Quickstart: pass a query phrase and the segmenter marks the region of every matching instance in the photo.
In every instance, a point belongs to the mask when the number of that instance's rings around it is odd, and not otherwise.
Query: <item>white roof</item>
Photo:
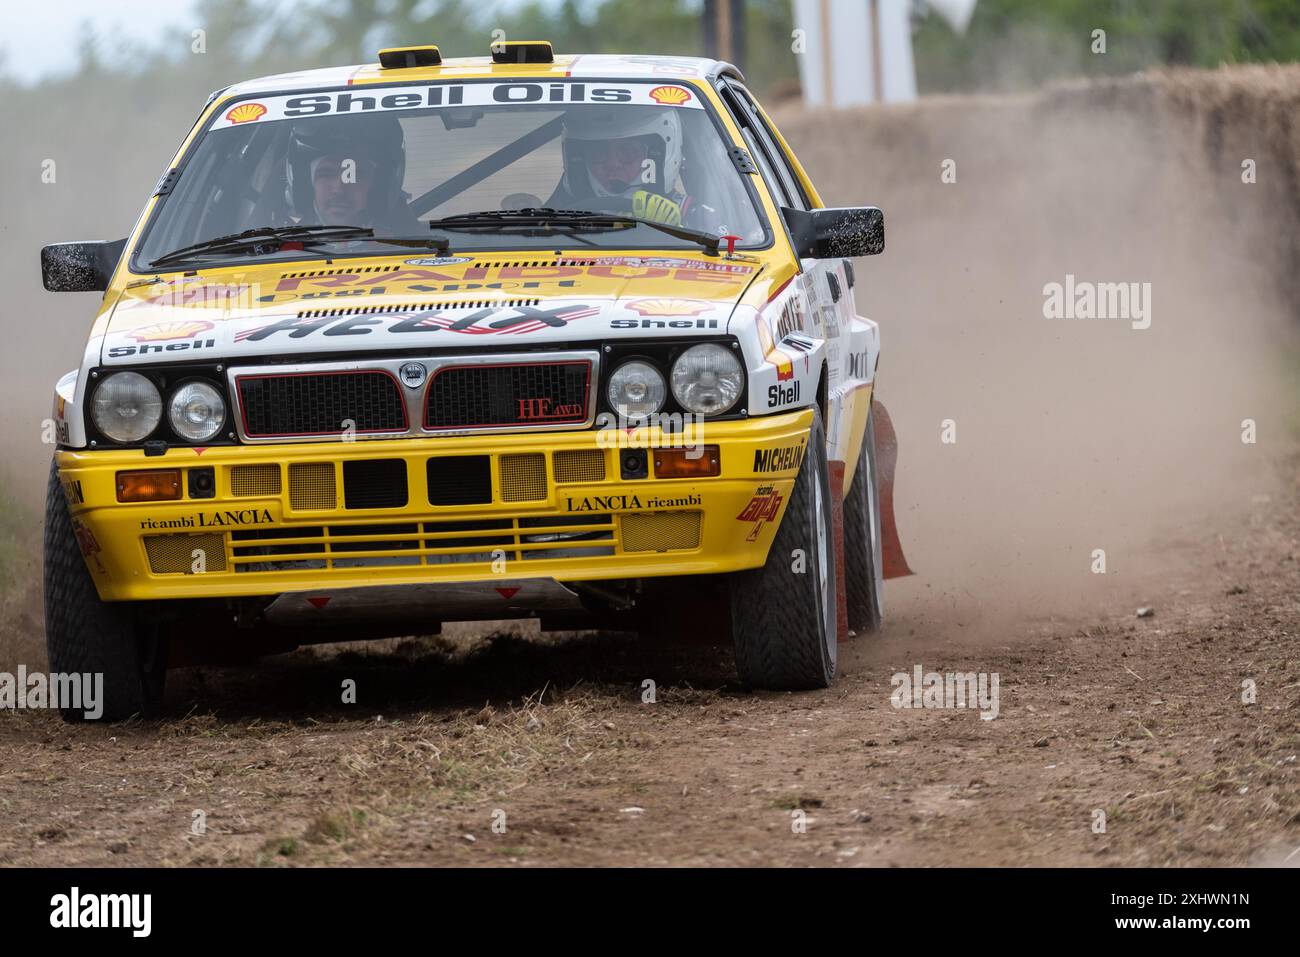
[[[454,79],[520,76],[539,79],[563,77],[605,77],[621,79],[704,79],[719,68],[719,61],[694,57],[631,55],[581,54],[577,55],[556,55],[554,64],[494,64],[489,56],[445,59],[441,66],[381,71],[377,62],[365,64],[286,73],[253,79],[232,85],[223,92],[223,99],[253,93],[314,89],[343,86],[359,79],[371,83],[390,78],[394,81]]]

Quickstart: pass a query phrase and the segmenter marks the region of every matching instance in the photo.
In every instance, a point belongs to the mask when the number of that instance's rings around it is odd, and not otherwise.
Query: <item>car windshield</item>
[[[138,269],[174,251],[252,230],[325,225],[370,228],[376,238],[447,237],[452,251],[553,248],[558,244],[626,248],[689,248],[691,233],[740,237],[739,246],[764,244],[767,229],[707,105],[686,84],[551,82],[456,82],[352,88],[330,92],[259,96],[222,107],[190,152],[169,195],[163,197],[134,257]],[[390,253],[396,248],[363,238],[315,238],[299,230],[300,242],[225,244],[185,254],[216,262],[249,255],[302,257],[304,247],[333,255]],[[585,221],[579,210],[644,222]],[[677,227],[677,236],[646,224]]]

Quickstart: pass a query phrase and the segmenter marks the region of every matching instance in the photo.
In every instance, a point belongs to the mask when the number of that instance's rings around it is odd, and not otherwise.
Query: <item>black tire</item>
[[[101,720],[114,721],[136,716],[152,717],[161,710],[165,680],[165,642],[156,629],[141,625],[135,602],[112,603],[101,601],[83,558],[57,472],[52,464],[47,491],[45,519],[43,584],[47,652],[50,673],[103,674]],[[85,709],[60,709],[65,721],[85,721]]]
[[[844,505],[844,550],[847,612],[849,627],[859,634],[878,632],[884,616],[883,595],[883,566],[878,474],[874,438],[875,415],[870,414],[852,483]]]
[[[731,582],[732,630],[738,676],[744,687],[773,690],[808,690],[828,687],[834,677],[837,657],[836,573],[829,476],[825,438],[820,412],[815,409],[807,450],[784,516],[764,567],[735,574]],[[794,550],[802,550],[805,560],[803,571],[795,571]]]

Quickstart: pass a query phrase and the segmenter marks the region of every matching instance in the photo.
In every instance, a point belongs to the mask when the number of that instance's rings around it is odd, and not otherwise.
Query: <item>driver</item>
[[[286,197],[296,223],[372,227],[378,235],[411,235],[420,223],[407,209],[408,196],[401,190],[405,172],[405,153],[402,127],[395,117],[379,115],[325,117],[300,123],[291,130],[286,158]]]
[[[674,109],[621,106],[584,106],[568,110],[563,121],[562,146],[565,173],[548,205],[557,208],[582,208],[605,212],[628,214],[668,225],[683,225],[691,203],[679,180],[683,164],[682,125]]]

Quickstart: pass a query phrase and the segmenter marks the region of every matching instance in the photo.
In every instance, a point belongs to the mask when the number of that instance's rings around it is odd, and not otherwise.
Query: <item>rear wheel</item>
[[[883,565],[878,473],[874,437],[874,411],[869,417],[852,484],[844,504],[844,549],[847,615],[850,628],[859,633],[871,633],[879,630],[883,620]]]
[[[51,673],[102,675],[102,719],[113,721],[137,715],[152,716],[161,710],[165,679],[165,641],[157,628],[141,624],[136,603],[104,603],[99,597],[83,557],[55,467],[52,464],[47,491],[44,537],[44,603],[47,652]],[[61,708],[61,714],[67,721],[83,721],[87,708]]]
[[[825,439],[820,412],[815,410],[806,454],[768,558],[763,568],[737,573],[731,580],[732,631],[739,679],[746,687],[776,690],[804,690],[828,687],[835,675],[837,653],[836,567],[832,533],[831,498]]]

